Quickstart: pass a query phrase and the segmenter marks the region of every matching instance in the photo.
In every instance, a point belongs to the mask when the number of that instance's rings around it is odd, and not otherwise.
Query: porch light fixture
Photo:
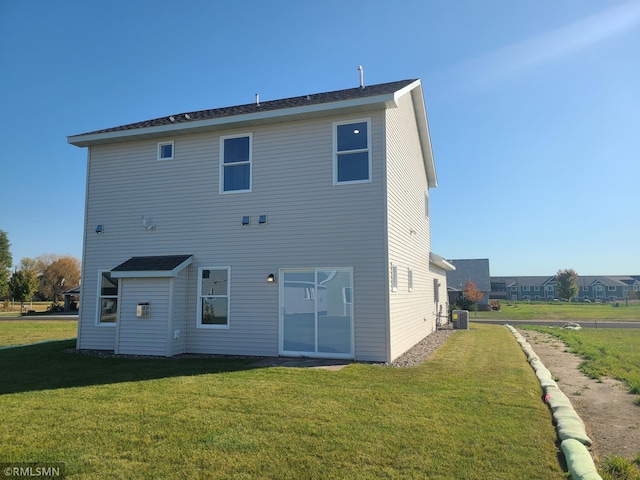
[[[272,273],[267,276],[267,282],[270,283],[274,283],[276,278],[275,279],[275,274]]]
[[[242,224],[243,226],[251,224],[250,223],[250,216],[243,216],[242,219]]]
[[[97,226],[96,224],[95,232],[98,234],[103,232],[103,226],[102,224],[98,224]]]

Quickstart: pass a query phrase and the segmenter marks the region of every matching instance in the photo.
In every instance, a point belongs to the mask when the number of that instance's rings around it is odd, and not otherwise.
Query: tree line
[[[6,309],[10,301],[20,302],[21,310],[25,302],[33,300],[42,300],[51,301],[52,305],[56,305],[65,292],[79,285],[80,281],[80,262],[77,258],[67,255],[43,254],[34,258],[25,257],[21,259],[20,265],[12,270],[13,260],[10,250],[10,243],[6,232],[0,229],[0,298],[4,303]]]

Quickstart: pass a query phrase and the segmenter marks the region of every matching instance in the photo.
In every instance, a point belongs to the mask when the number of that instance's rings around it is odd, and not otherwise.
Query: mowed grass
[[[539,331],[551,334],[562,340],[574,353],[586,360],[579,367],[584,373],[593,378],[598,379],[603,375],[623,381],[628,385],[631,393],[640,394],[640,329],[596,329],[592,328],[577,330],[568,330],[549,327],[534,327]],[[519,328],[533,328],[525,326],[519,326]]]
[[[0,457],[1,461],[65,462],[67,478],[217,478],[232,479],[297,478],[563,479],[555,444],[555,432],[536,377],[511,333],[505,327],[472,324],[472,330],[455,332],[422,366],[401,369],[354,363],[340,371],[290,368],[253,368],[251,359],[213,358],[149,359],[98,358],[62,351],[75,345],[72,340],[0,351],[0,409],[3,421],[0,430]]]
[[[56,340],[74,338],[77,336],[77,320],[19,320],[0,320],[0,347],[16,345],[22,345],[50,340]]]
[[[617,307],[610,303],[600,303],[556,302],[509,302],[501,301],[501,309],[497,311],[470,313],[471,320],[475,319],[536,320],[580,321],[585,320],[598,321],[602,320],[635,321],[640,322],[640,302],[635,301],[626,306],[622,300]]]
[[[21,314],[21,308],[19,303],[14,302],[13,304],[9,303],[5,308],[4,304],[0,303],[0,318],[5,317],[19,317]],[[26,310],[30,310],[39,313],[44,313],[50,308],[52,301],[39,301],[37,302],[29,302],[24,304],[23,306]]]

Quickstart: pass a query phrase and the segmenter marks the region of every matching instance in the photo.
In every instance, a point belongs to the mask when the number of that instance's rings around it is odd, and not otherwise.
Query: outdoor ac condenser
[[[455,310],[452,312],[453,328],[456,329],[461,329],[468,330],[469,326],[468,325],[468,316],[469,312],[465,310]]]

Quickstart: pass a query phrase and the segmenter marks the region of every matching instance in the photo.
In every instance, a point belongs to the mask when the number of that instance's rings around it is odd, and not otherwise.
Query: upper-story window
[[[220,192],[223,193],[251,191],[251,173],[252,151],[252,134],[221,137],[220,168]]]
[[[162,142],[157,144],[157,160],[172,160],[174,157],[174,144],[173,140],[168,142]]]
[[[334,123],[334,184],[348,183],[371,182],[370,130],[370,119],[339,123]]]

